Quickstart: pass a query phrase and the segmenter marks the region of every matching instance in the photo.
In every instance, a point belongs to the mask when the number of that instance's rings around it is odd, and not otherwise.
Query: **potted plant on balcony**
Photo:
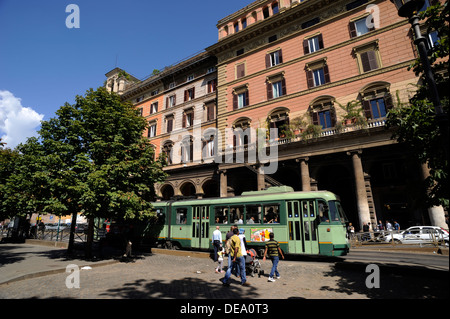
[[[302,137],[306,139],[309,138],[315,138],[319,137],[322,132],[322,127],[321,125],[309,124],[306,128],[304,132],[302,132]]]
[[[346,112],[345,115],[341,118],[343,118],[343,124],[348,126],[349,125],[359,125],[364,126],[367,122],[367,120],[364,115],[363,109],[361,105],[361,102],[357,100],[347,102],[344,106],[338,102],[335,102]]]
[[[299,116],[291,120],[290,127],[293,132],[294,136],[300,135],[302,133],[306,130],[306,128],[308,125],[307,121],[304,118],[304,116]]]

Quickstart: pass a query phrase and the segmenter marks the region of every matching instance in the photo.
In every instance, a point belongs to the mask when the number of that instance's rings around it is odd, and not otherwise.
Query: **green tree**
[[[90,256],[93,237],[93,218],[132,219],[141,219],[154,216],[151,203],[155,198],[154,183],[163,181],[166,177],[162,169],[165,162],[159,159],[155,160],[153,147],[143,136],[143,132],[147,127],[147,121],[138,114],[131,104],[122,102],[117,94],[108,92],[103,87],[95,90],[89,90],[84,97],[77,96],[75,105],[66,104],[57,111],[57,117],[43,122],[39,132],[46,159],[46,171],[49,177],[49,187],[51,194],[46,209],[60,215],[70,213],[75,217],[77,213],[82,212],[89,222],[87,255]],[[73,218],[69,251],[73,246],[73,229],[76,219]]]
[[[419,76],[420,80],[415,95],[410,99],[409,104],[394,109],[388,114],[387,127],[394,129],[393,138],[410,146],[418,161],[423,164],[427,163],[430,170],[430,176],[426,179],[422,193],[422,200],[427,207],[437,206],[441,205],[448,209],[449,205],[448,162],[448,127],[443,129],[438,125],[434,106],[429,97],[430,90],[424,75],[421,59],[417,59],[410,68]],[[440,40],[427,52],[435,78],[442,106],[448,122],[448,109],[449,101],[448,78],[443,71],[447,70],[449,59],[449,13],[448,0],[444,4],[438,3],[420,14],[428,33],[437,31]]]

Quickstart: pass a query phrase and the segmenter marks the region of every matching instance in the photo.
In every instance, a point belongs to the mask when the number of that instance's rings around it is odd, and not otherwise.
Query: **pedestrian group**
[[[227,232],[225,242],[225,248],[222,244],[222,234],[219,226],[216,226],[216,230],[213,232],[212,241],[214,248],[214,261],[219,263],[215,270],[216,273],[224,273],[223,266],[224,256],[228,254],[228,266],[224,276],[220,281],[221,281],[225,287],[230,285],[230,277],[233,274],[240,279],[240,284],[244,286],[249,286],[246,275],[246,258],[252,258],[249,256],[247,257],[247,248],[244,228],[239,230],[237,226],[232,226],[229,232]],[[268,256],[272,262],[272,267],[268,281],[273,282],[275,281],[274,277],[280,280],[280,274],[278,271],[278,265],[280,258],[284,259],[284,256],[279,244],[274,238],[274,234],[272,231],[269,235],[269,241],[266,242],[263,260],[264,262]]]

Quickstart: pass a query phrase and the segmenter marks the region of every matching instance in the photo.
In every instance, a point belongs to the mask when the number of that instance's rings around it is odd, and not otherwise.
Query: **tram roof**
[[[272,187],[265,190],[259,191],[244,192],[241,196],[218,198],[194,199],[184,199],[176,201],[175,200],[152,203],[156,206],[160,206],[172,202],[172,206],[190,206],[213,205],[224,205],[248,203],[257,203],[284,200],[289,200],[318,198],[322,198],[326,200],[334,200],[338,199],[334,193],[326,191],[295,192],[291,187]]]

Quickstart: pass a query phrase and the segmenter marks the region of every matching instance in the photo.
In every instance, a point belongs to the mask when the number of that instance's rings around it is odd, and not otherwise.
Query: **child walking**
[[[281,278],[277,268],[280,256],[284,259],[284,256],[278,242],[274,240],[274,234],[272,231],[269,235],[270,240],[266,243],[266,245],[263,260],[264,262],[266,259],[266,255],[268,254],[272,261],[272,267],[271,272],[270,272],[268,281],[270,282],[274,282],[275,280],[273,277],[275,273],[277,279]]]
[[[218,266],[215,270],[216,273],[224,273],[223,268],[223,258],[225,251],[221,243],[220,246],[220,247],[217,253],[218,259]]]

